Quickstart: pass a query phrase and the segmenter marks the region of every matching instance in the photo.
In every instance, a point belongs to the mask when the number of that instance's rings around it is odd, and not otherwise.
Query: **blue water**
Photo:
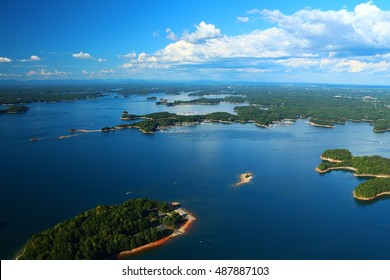
[[[313,127],[307,124],[307,120],[300,120],[292,126],[267,129],[257,127],[252,124],[206,124],[193,127],[178,128],[152,135],[145,135],[134,129],[103,133],[78,133],[76,137],[59,140],[59,136],[68,134],[67,129],[97,129],[122,123],[120,116],[123,110],[136,114],[143,114],[158,111],[205,113],[215,111],[233,112],[234,104],[223,104],[212,106],[184,106],[168,107],[155,105],[154,101],[146,101],[145,95],[126,98],[110,95],[102,98],[72,102],[30,104],[28,113],[20,115],[0,115],[0,167],[1,173],[0,194],[0,259],[12,259],[30,236],[59,222],[100,204],[118,204],[130,198],[144,197],[168,201],[179,201],[197,217],[188,233],[161,246],[134,257],[140,259],[390,259],[390,199],[382,199],[373,203],[362,203],[352,198],[352,190],[363,180],[341,171],[320,175],[313,170],[320,162],[319,156],[326,148],[349,148],[355,156],[377,154],[390,158],[390,133],[374,134],[371,125],[350,123],[331,129]],[[239,174],[248,171],[255,173],[253,181],[239,188],[235,187]],[[35,143],[28,140],[33,137],[45,138]],[[165,97],[164,93],[152,96]]]

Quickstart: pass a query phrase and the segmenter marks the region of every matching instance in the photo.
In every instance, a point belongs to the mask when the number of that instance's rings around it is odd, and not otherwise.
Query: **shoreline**
[[[353,197],[359,200],[361,200],[368,201],[373,200],[379,197],[387,195],[390,195],[390,192],[383,192],[376,195],[377,196],[370,197],[366,198],[368,197],[357,196],[355,192],[355,189],[353,192]]]
[[[243,184],[249,183],[253,178],[253,173],[249,172],[247,172],[240,175],[240,180],[237,184],[236,182],[236,186],[241,186]]]
[[[309,124],[316,127],[331,128],[335,128],[335,126],[333,125],[325,125],[317,124],[313,122],[309,122]]]
[[[390,175],[382,174],[357,174],[358,169],[352,167],[347,166],[343,167],[331,167],[324,170],[320,170],[318,167],[314,170],[321,174],[326,173],[333,170],[343,170],[355,172],[352,174],[356,177],[365,177],[384,178],[390,178]]]
[[[321,160],[330,162],[337,163],[344,162],[342,160],[338,160],[330,158],[325,158],[327,157],[320,156],[320,158]]]
[[[174,230],[173,233],[168,236],[153,242],[134,248],[130,250],[120,252],[116,257],[116,259],[122,259],[125,257],[133,255],[155,247],[161,246],[169,240],[173,238],[184,234],[188,229],[192,223],[192,222],[196,220],[195,216],[183,208],[180,208],[185,212],[187,213],[187,221],[179,228]]]

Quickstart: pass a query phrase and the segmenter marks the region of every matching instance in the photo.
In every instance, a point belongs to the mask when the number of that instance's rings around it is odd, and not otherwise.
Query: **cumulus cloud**
[[[100,58],[96,58],[89,54],[90,53],[85,53],[81,51],[78,53],[76,53],[72,54],[72,57],[77,59],[90,60],[96,61],[99,62],[106,62],[107,60],[108,59]]]
[[[195,25],[196,29],[196,31],[190,34],[184,34],[181,39],[190,42],[194,43],[201,42],[208,39],[223,37],[221,32],[220,29],[216,28],[214,24],[206,24],[203,20],[199,25]]]
[[[335,67],[335,71],[340,72],[346,72],[357,73],[365,71],[374,72],[384,72],[389,70],[390,69],[390,65],[389,63],[385,61],[375,62],[364,62],[357,60],[343,60],[339,62],[338,62]]]
[[[112,69],[104,69],[102,70],[101,70],[97,73],[102,74],[112,74],[116,72]]]
[[[73,59],[74,58],[81,59],[93,59],[93,58],[89,53],[85,53],[81,51],[78,53],[76,53],[72,54]]]
[[[346,9],[325,11],[309,8],[301,10],[291,14],[285,14],[278,10],[264,10],[254,9],[247,12],[248,17],[236,17],[237,21],[246,22],[261,18],[275,25],[267,29],[258,29],[248,33],[232,36],[223,34],[221,30],[213,24],[201,21],[192,32],[186,32],[178,36],[170,27],[165,30],[168,39],[174,41],[151,54],[144,53],[122,56],[127,61],[119,67],[127,69],[170,69],[194,71],[194,69],[208,69],[197,73],[210,73],[213,69],[220,74],[230,72],[260,74],[266,72],[277,72],[304,71],[330,73],[390,73],[390,11],[381,10],[370,1],[356,6],[351,12]],[[226,67],[229,71],[221,71]]]
[[[306,10],[301,10],[291,15],[286,15],[278,10],[271,11],[267,10],[260,11],[262,15],[271,22],[276,23],[278,27],[289,32],[295,36],[304,39],[308,41],[310,47],[319,51],[342,51],[347,50],[351,52],[356,51],[360,52],[364,49],[374,48],[378,49],[390,47],[390,11],[382,11],[370,1],[356,6],[353,11],[348,11],[344,9],[338,11]]]
[[[31,55],[29,59],[23,59],[19,61],[23,62],[27,62],[40,61],[41,59],[41,58],[35,55]]]
[[[39,76],[43,77],[58,76],[63,76],[67,74],[66,72],[56,71],[58,70],[50,71],[44,69],[42,69],[39,71],[32,70],[26,73],[27,76]]]
[[[166,39],[167,37],[169,40],[176,41],[177,39],[176,35],[175,34],[170,28],[166,28],[165,32],[167,33]]]
[[[12,62],[12,59],[5,57],[0,57],[0,63],[7,63]]]
[[[236,17],[237,21],[244,23],[248,23],[249,21],[249,17],[243,17],[240,16]]]
[[[136,57],[138,55],[134,52],[129,53],[124,55],[119,56],[126,59],[131,59]]]

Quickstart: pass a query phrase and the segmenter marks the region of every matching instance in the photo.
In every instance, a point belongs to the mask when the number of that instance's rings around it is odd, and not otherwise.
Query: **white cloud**
[[[261,14],[262,12],[262,11],[256,8],[249,10],[245,13],[253,15],[257,14]]]
[[[29,59],[24,59],[18,61],[24,62],[28,62],[39,61],[41,60],[41,58],[35,55],[31,55]]]
[[[107,61],[107,59],[101,58],[96,58],[89,54],[90,53],[85,53],[81,51],[78,53],[76,53],[72,54],[72,57],[78,59],[91,60],[99,62],[103,62]]]
[[[20,74],[8,73],[0,73],[0,77],[10,78],[11,77],[21,77],[21,76]]]
[[[44,77],[57,76],[62,76],[68,74],[65,72],[58,71],[56,70],[52,71],[48,71],[44,69],[42,69],[39,71],[32,70],[26,73],[27,76],[40,76]]]
[[[40,61],[41,59],[41,58],[35,55],[32,55],[30,58],[31,61]]]
[[[320,50],[336,51],[346,49],[352,50],[358,48],[390,48],[390,11],[382,11],[370,1],[356,6],[354,11],[348,11],[344,9],[338,11],[328,10],[330,11],[312,10],[301,10],[291,15],[285,15],[278,10],[264,10],[260,12],[265,18],[297,37],[308,40],[309,44],[312,48],[317,48]]]
[[[176,35],[175,34],[170,28],[166,28],[165,32],[167,33],[166,39],[167,37],[169,40],[176,41],[177,39]]]
[[[119,56],[126,59],[131,59],[137,57],[137,54],[134,52],[129,53],[124,55]]]
[[[249,17],[243,17],[240,16],[236,17],[237,21],[244,23],[248,23],[249,21]]]
[[[102,74],[112,74],[116,72],[112,69],[103,69],[105,70],[101,70],[97,73]]]
[[[203,20],[199,25],[195,25],[196,29],[196,31],[190,34],[183,34],[182,38],[180,39],[193,43],[201,42],[208,39],[223,37],[221,32],[220,29],[216,28],[215,25],[211,24],[206,24]]]
[[[385,61],[377,62],[364,62],[356,60],[343,60],[336,64],[335,69],[336,72],[346,72],[357,73],[365,71],[374,72],[384,72],[389,71],[390,67],[389,63]]]
[[[169,27],[165,31],[172,42],[161,49],[149,54],[143,52],[139,54],[133,53],[123,56],[127,61],[119,67],[131,71],[141,73],[147,69],[156,71],[161,68],[170,73],[174,71],[191,73],[198,69],[197,74],[211,75],[214,70],[218,74],[249,73],[254,75],[269,72],[283,72],[304,71],[308,73],[365,73],[369,74],[381,72],[390,74],[390,11],[383,11],[371,2],[357,5],[351,12],[345,9],[324,11],[316,9],[306,9],[287,15],[279,11],[261,10],[255,9],[247,11],[248,17],[237,17],[238,21],[247,22],[260,16],[276,26],[270,28],[254,30],[250,33],[232,36],[226,35],[213,24],[201,21],[192,32],[187,32],[178,36]],[[229,70],[223,71],[224,67]]]
[[[72,54],[73,59],[74,58],[81,59],[93,59],[93,58],[89,53],[85,53],[81,51],[78,53],[76,53]]]
[[[316,59],[300,58],[288,58],[290,59],[276,60],[275,62],[276,64],[280,64],[288,68],[310,68],[316,66],[318,66],[321,62],[321,61]]]
[[[0,63],[7,63],[12,62],[12,59],[5,57],[0,57]]]

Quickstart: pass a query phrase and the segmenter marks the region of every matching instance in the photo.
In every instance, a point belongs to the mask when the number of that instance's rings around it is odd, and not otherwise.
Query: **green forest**
[[[324,171],[331,168],[338,167],[351,167],[357,169],[356,174],[358,175],[362,174],[377,175],[390,175],[390,159],[382,157],[377,155],[369,156],[353,156],[348,150],[344,149],[337,149],[333,150],[326,150],[321,156],[325,158],[328,158],[337,160],[341,160],[341,162],[331,162],[325,161],[321,163],[318,167],[319,170]]]
[[[8,109],[0,110],[0,114],[5,113],[11,114],[16,113],[24,113],[28,111],[29,109],[29,107],[22,105],[12,105],[7,108]]]
[[[108,86],[103,87],[101,86],[80,86],[74,85],[58,86],[48,85],[46,86],[27,86],[5,87],[0,87],[0,104],[23,104],[35,102],[56,102],[73,100],[77,100],[89,98],[96,98],[102,96],[104,91],[108,89]]]
[[[35,102],[52,102],[99,97],[106,94],[114,93],[127,98],[130,94],[145,95],[148,100],[156,100],[155,93],[164,93],[168,95],[188,94],[199,98],[192,100],[176,100],[172,101],[165,99],[156,103],[168,106],[201,104],[208,105],[214,105],[226,102],[240,105],[235,108],[237,114],[228,117],[237,121],[253,121],[263,127],[285,119],[296,120],[300,118],[307,118],[314,124],[331,127],[335,124],[343,124],[348,121],[372,123],[374,132],[383,132],[390,129],[390,89],[377,87],[349,87],[317,85],[292,85],[248,84],[235,84],[231,85],[219,84],[153,83],[121,83],[103,83],[71,85],[36,85],[4,86],[0,87],[0,104],[17,104]],[[138,126],[144,126],[147,131],[153,131],[155,125],[150,122]],[[217,96],[217,98],[209,98],[210,95]]]
[[[308,87],[298,86],[286,87],[274,85],[243,85],[226,87],[227,86],[198,86],[199,89],[189,95],[201,97],[193,100],[176,100],[172,102],[168,100],[156,103],[170,106],[192,104],[215,105],[224,102],[229,102],[235,104],[243,104],[234,108],[237,115],[232,115],[229,118],[235,121],[246,122],[250,121],[262,126],[267,126],[275,122],[281,121],[286,119],[291,120],[296,120],[300,118],[308,118],[311,123],[322,126],[332,127],[336,124],[345,124],[346,121],[361,122],[367,122],[372,124],[375,132],[383,132],[390,128],[390,99],[389,94],[390,90],[386,88],[371,89],[370,95],[365,91],[360,88],[325,87]],[[208,98],[207,95],[229,95],[222,98]],[[147,123],[146,128],[154,129],[152,123]]]
[[[322,152],[321,158],[326,158],[335,160],[339,160],[342,162],[330,162],[325,160],[316,168],[319,170],[325,172],[330,171],[334,168],[352,167],[356,169],[355,174],[365,176],[390,176],[390,159],[376,155],[370,156],[353,156],[349,150],[345,149],[330,149]],[[390,178],[373,178],[361,184],[355,188],[354,192],[355,198],[374,198],[381,193],[390,191]]]
[[[129,250],[163,238],[171,234],[174,229],[185,221],[177,212],[171,212],[175,209],[168,203],[144,199],[133,199],[118,205],[111,206],[101,205],[93,209],[84,212],[71,219],[57,224],[51,228],[34,235],[29,239],[18,259],[53,259],[60,260],[83,259],[102,259],[113,258],[122,251]]]
[[[347,149],[329,149],[325,151],[324,151],[321,156],[322,158],[326,158],[335,160],[344,161],[351,160],[353,157],[351,152]]]
[[[361,184],[355,188],[354,193],[356,197],[373,198],[377,196],[379,194],[387,192],[390,194],[390,178],[374,178],[376,179],[371,179]]]

